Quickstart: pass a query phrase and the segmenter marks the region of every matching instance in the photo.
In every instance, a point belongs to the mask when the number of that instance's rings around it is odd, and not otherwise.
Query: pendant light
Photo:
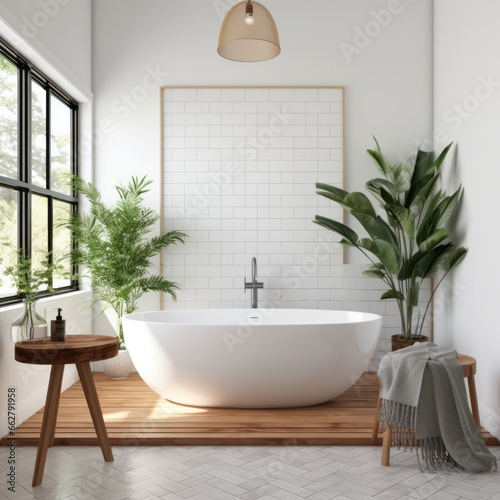
[[[280,54],[279,36],[275,22],[269,11],[261,4],[255,1],[247,0],[234,5],[225,16],[221,27],[217,51],[223,58],[243,62],[255,62],[269,60]]]

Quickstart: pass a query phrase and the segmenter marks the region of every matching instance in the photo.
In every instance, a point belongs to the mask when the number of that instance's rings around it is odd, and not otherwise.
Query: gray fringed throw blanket
[[[385,355],[381,361],[378,376],[382,385],[379,421],[382,429],[389,425],[392,430],[392,445],[411,447],[413,431],[416,439],[420,441],[421,458],[419,462],[421,468],[432,471],[442,468],[452,468],[457,465],[472,473],[496,470],[496,459],[486,447],[470,411],[464,384],[462,368],[454,349],[438,346],[430,342],[425,342]]]

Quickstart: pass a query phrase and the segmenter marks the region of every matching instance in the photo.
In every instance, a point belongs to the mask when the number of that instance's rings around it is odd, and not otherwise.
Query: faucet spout
[[[257,262],[256,257],[253,257],[251,264],[251,276],[252,282],[247,282],[245,278],[244,282],[244,286],[245,294],[247,289],[251,289],[252,291],[251,304],[251,308],[258,308],[258,288],[264,288],[263,282],[259,282],[256,277],[257,275]]]

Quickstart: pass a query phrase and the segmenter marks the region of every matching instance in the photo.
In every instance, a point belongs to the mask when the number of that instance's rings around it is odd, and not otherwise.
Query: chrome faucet
[[[257,262],[256,257],[252,257],[252,281],[248,282],[244,278],[244,286],[245,294],[247,289],[251,289],[252,291],[251,304],[251,308],[258,308],[258,289],[264,288],[264,283],[256,280],[257,270]]]

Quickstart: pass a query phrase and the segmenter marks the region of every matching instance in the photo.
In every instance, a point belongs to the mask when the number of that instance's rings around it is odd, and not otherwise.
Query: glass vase
[[[22,314],[14,321],[11,327],[11,338],[14,343],[19,342],[26,342],[44,340],[47,336],[47,324],[44,318],[39,315],[36,311],[35,302],[30,302],[24,301]]]

